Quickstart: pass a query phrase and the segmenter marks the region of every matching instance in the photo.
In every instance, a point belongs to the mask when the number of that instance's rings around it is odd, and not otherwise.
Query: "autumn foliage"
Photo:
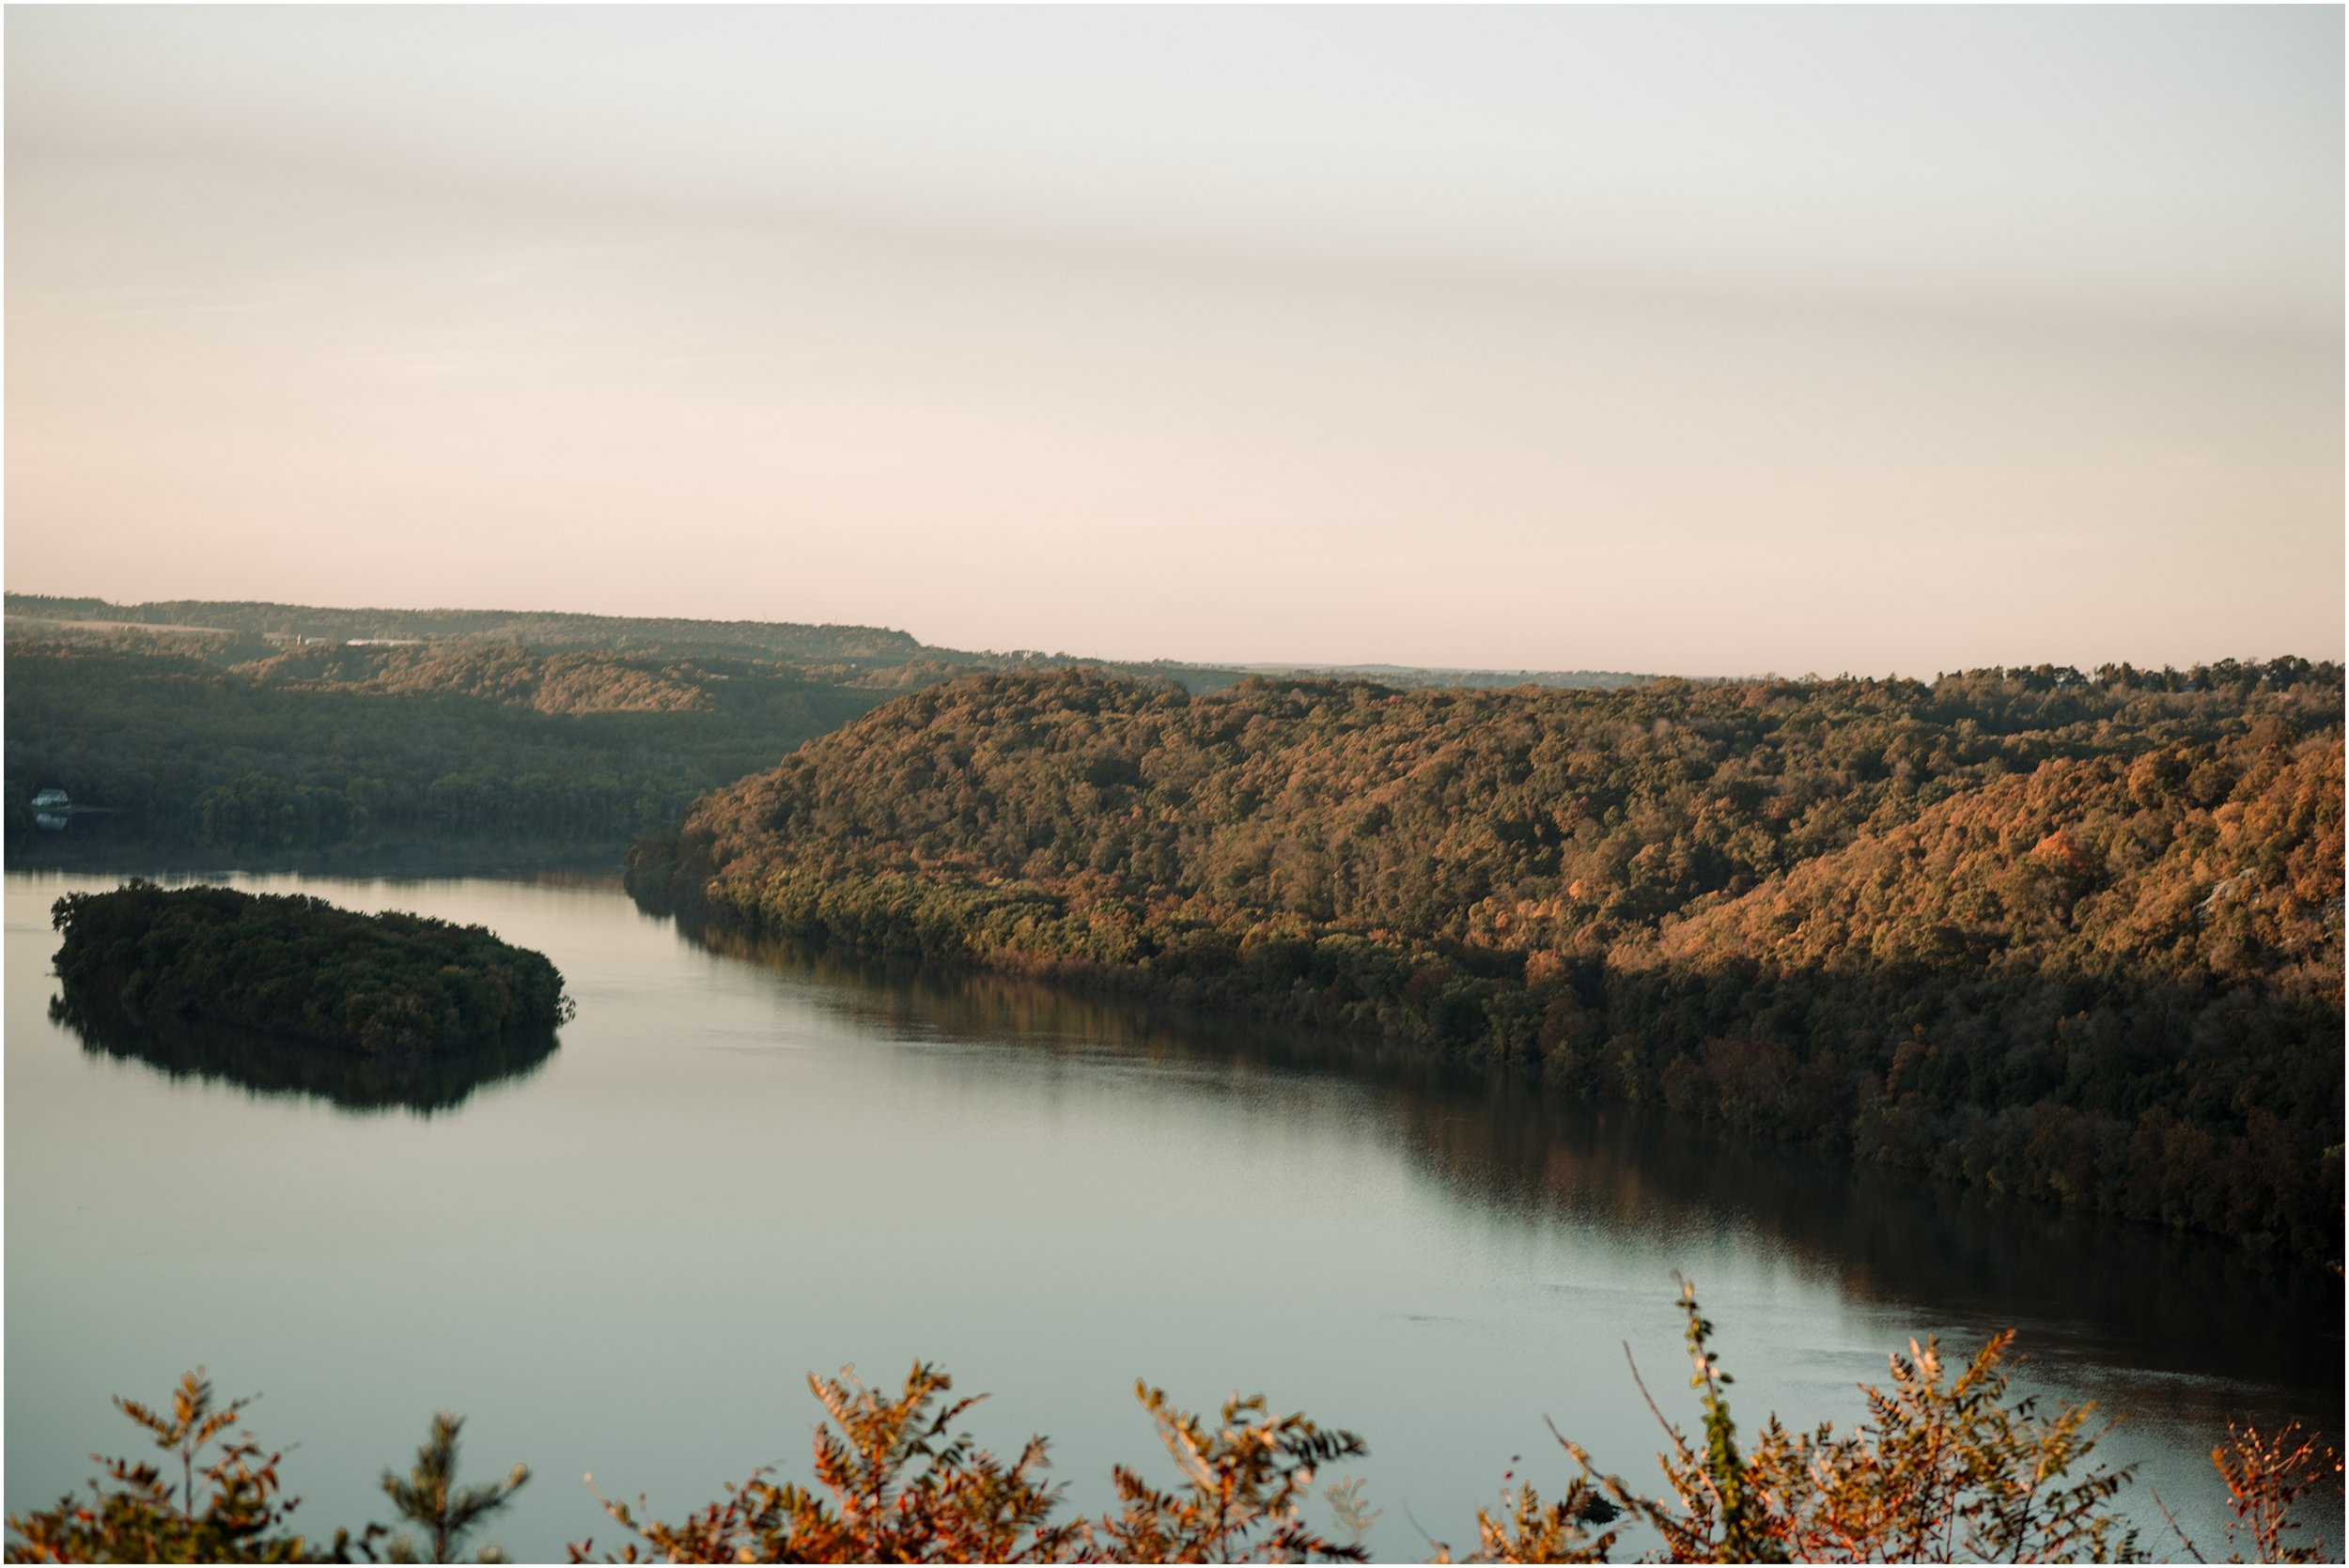
[[[1599,1562],[1643,1545],[1642,1561],[2142,1561],[2148,1549],[2114,1505],[2133,1477],[2092,1458],[2105,1427],[2092,1405],[2042,1412],[2010,1391],[2011,1332],[1995,1336],[1953,1372],[1931,1342],[1891,1358],[1890,1389],[1864,1388],[1869,1419],[1854,1432],[1791,1432],[1774,1416],[1742,1447],[1706,1319],[1687,1284],[1679,1296],[1700,1421],[1692,1434],[1654,1408],[1665,1438],[1659,1496],[1596,1468],[1585,1449],[1560,1437],[1577,1472],[1554,1500],[1520,1483],[1500,1514],[1478,1509],[1475,1561]],[[808,1381],[828,1420],[815,1435],[812,1486],[779,1481],[763,1468],[675,1521],[598,1496],[624,1540],[599,1558],[593,1539],[570,1545],[572,1561],[829,1562],[1348,1561],[1366,1558],[1361,1533],[1377,1516],[1356,1480],[1326,1480],[1328,1469],[1368,1452],[1361,1437],[1235,1396],[1213,1421],[1181,1410],[1146,1384],[1136,1391],[1180,1478],[1163,1488],[1124,1465],[1112,1468],[1116,1505],[1097,1518],[1068,1514],[1040,1436],[1005,1461],[954,1429],[977,1400],[954,1399],[944,1372],[918,1362],[894,1395],[863,1384],[850,1371]],[[210,1383],[189,1374],[167,1415],[117,1401],[182,1467],[178,1492],[156,1465],[102,1459],[106,1479],[48,1511],[10,1516],[9,1561],[414,1560],[420,1545],[443,1561],[529,1478],[521,1466],[499,1484],[456,1484],[458,1418],[443,1412],[407,1477],[386,1471],[384,1493],[422,1539],[378,1525],[337,1530],[322,1548],[291,1529],[274,1455],[235,1426],[246,1401],[214,1409]],[[2301,1540],[2306,1500],[2338,1489],[2340,1455],[2295,1428],[2273,1435],[2234,1429],[2212,1458],[2239,1525],[2231,1539],[2263,1561],[2322,1560],[2323,1539]],[[2172,1528],[2176,1545],[2201,1560],[2200,1548]],[[1330,1530],[1310,1523],[1309,1507],[1332,1515]],[[1450,1547],[1427,1541],[1433,1560],[1452,1561]]]

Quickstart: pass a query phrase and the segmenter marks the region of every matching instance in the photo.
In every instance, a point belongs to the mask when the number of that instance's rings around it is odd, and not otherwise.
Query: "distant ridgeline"
[[[5,794],[14,852],[120,848],[114,864],[187,848],[262,858],[485,839],[591,848],[616,858],[630,836],[667,829],[698,795],[757,769],[894,695],[969,671],[1069,667],[1066,654],[972,654],[924,645],[906,633],[877,628],[629,618],[516,612],[351,610],[199,600],[122,606],[99,599],[8,595]],[[54,840],[35,839],[34,796],[49,787],[109,815],[76,820]],[[1117,668],[1208,691],[1239,680],[1237,670],[1153,663]],[[1432,672],[1411,679],[1605,683],[1637,676]]]
[[[53,924],[65,939],[54,961],[63,992],[54,1011],[100,1048],[272,1088],[300,1088],[364,1102],[372,1084],[385,1100],[412,1080],[444,1100],[452,1082],[446,1073],[417,1072],[423,1062],[478,1063],[490,1077],[535,1063],[552,1048],[552,1031],[572,1013],[560,973],[544,955],[500,941],[490,931],[405,913],[360,914],[303,895],[256,895],[207,885],[167,890],[137,879],[111,893],[69,894],[54,905]],[[303,1068],[283,1047],[295,1044],[344,1058],[326,1068]],[[269,1040],[238,1039],[234,1032],[256,1032]]]
[[[463,641],[614,649],[646,645],[767,657],[800,663],[903,664],[924,657],[956,659],[950,650],[926,649],[907,632],[867,627],[603,616],[537,612],[451,610],[340,609],[244,601],[179,600],[119,606],[101,599],[8,594],[5,606],[8,617],[86,627],[114,623],[283,643],[296,639],[338,644],[358,640]]]
[[[2342,669],[2291,660],[2174,671],[1984,670],[1934,681],[1659,682],[1620,691],[1401,691],[1370,683],[1251,680],[1213,696],[1089,672],[964,677],[903,697],[694,806],[677,835],[638,845],[629,873],[638,898],[724,929],[798,937],[1147,991],[1539,1067],[1551,1081],[1815,1142],[1842,1153],[2330,1260],[2341,1257]]]
[[[873,627],[594,615],[547,612],[326,608],[250,601],[174,600],[120,605],[98,598],[8,593],[5,598],[11,638],[194,651],[190,644],[235,663],[258,661],[286,647],[364,647],[334,668],[365,672],[395,644],[511,644],[519,648],[743,657],[833,674],[864,673],[864,684],[903,689],[970,670],[1036,670],[1093,665],[1129,675],[1169,677],[1193,691],[1222,690],[1252,675],[1367,675],[1399,687],[1503,687],[1520,685],[1603,689],[1641,683],[1655,676],[1622,672],[1430,669],[1386,665],[1218,666],[1168,660],[1119,661],[1037,651],[973,652],[925,644],[904,631]],[[894,682],[873,678],[882,670],[901,673]]]

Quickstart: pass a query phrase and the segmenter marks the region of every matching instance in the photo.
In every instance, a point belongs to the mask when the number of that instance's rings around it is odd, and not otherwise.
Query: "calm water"
[[[496,1081],[430,1087],[428,1112],[381,1101],[406,1089],[297,1077],[240,1057],[241,1082],[91,1048],[50,1020],[53,899],[116,877],[11,873],[7,881],[6,1499],[10,1510],[48,1504],[135,1435],[106,1396],[158,1397],[180,1370],[203,1363],[225,1393],[261,1392],[249,1421],[271,1443],[298,1442],[287,1468],[312,1530],[386,1515],[374,1478],[411,1452],[435,1407],[464,1410],[467,1468],[482,1478],[526,1460],[537,1475],[491,1535],[518,1557],[559,1557],[567,1540],[614,1537],[580,1478],[674,1516],[765,1462],[801,1477],[816,1410],[802,1377],[852,1361],[877,1382],[926,1357],[989,1399],[971,1424],[999,1450],[1047,1432],[1078,1505],[1104,1506],[1113,1459],[1171,1474],[1129,1390],[1143,1375],[1196,1407],[1238,1389],[1362,1432],[1381,1555],[1423,1556],[1419,1526],[1460,1548],[1509,1466],[1554,1486],[1569,1474],[1541,1418],[1644,1482],[1658,1436],[1625,1365],[1626,1343],[1669,1414],[1693,1422],[1672,1303],[1675,1269],[1698,1281],[1749,1433],[1764,1411],[1849,1423],[1889,1350],[1927,1332],[1968,1347],[1995,1327],[2019,1327],[2034,1389],[2130,1413],[2103,1452],[2135,1462],[2186,1521],[2216,1537],[2206,1451],[2229,1417],[2341,1427],[2341,1293],[2329,1276],[2260,1268],[2222,1250],[1887,1177],[1819,1172],[1788,1152],[1725,1147],[1672,1122],[1544,1100],[1525,1088],[1298,1037],[1257,1037],[991,982],[955,984],[775,954],[710,952],[634,908],[612,881],[233,877],[238,885],[479,923],[554,958],[580,1004],[554,1054]],[[2170,1545],[2139,1487],[2149,1545]]]

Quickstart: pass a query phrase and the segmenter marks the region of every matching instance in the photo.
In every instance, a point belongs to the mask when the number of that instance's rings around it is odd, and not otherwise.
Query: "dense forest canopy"
[[[970,676],[908,695],[695,806],[677,836],[639,846],[630,876],[640,896],[739,927],[1130,986],[1529,1063],[1590,1093],[1653,1101],[2012,1190],[2338,1258],[2341,1228],[2341,668],[2287,660],[2173,671],[1987,670],[1923,681],[1659,682],[1620,691],[1407,691],[1367,682],[1251,681],[1211,696],[1097,672]]]
[[[55,958],[64,1011],[165,1033],[185,1025],[226,1025],[380,1058],[462,1054],[543,1039],[571,1013],[560,974],[545,955],[504,942],[489,930],[397,911],[367,916],[303,895],[252,894],[212,885],[167,889],[137,878],[113,892],[67,894],[54,905],[53,924],[64,939]]]

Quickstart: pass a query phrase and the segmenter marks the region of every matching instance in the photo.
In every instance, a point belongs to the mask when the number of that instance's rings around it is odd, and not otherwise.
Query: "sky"
[[[1783,675],[2343,655],[2343,36],[2340,8],[14,8],[6,12],[6,583],[12,591],[884,624],[941,645],[1190,660]]]

